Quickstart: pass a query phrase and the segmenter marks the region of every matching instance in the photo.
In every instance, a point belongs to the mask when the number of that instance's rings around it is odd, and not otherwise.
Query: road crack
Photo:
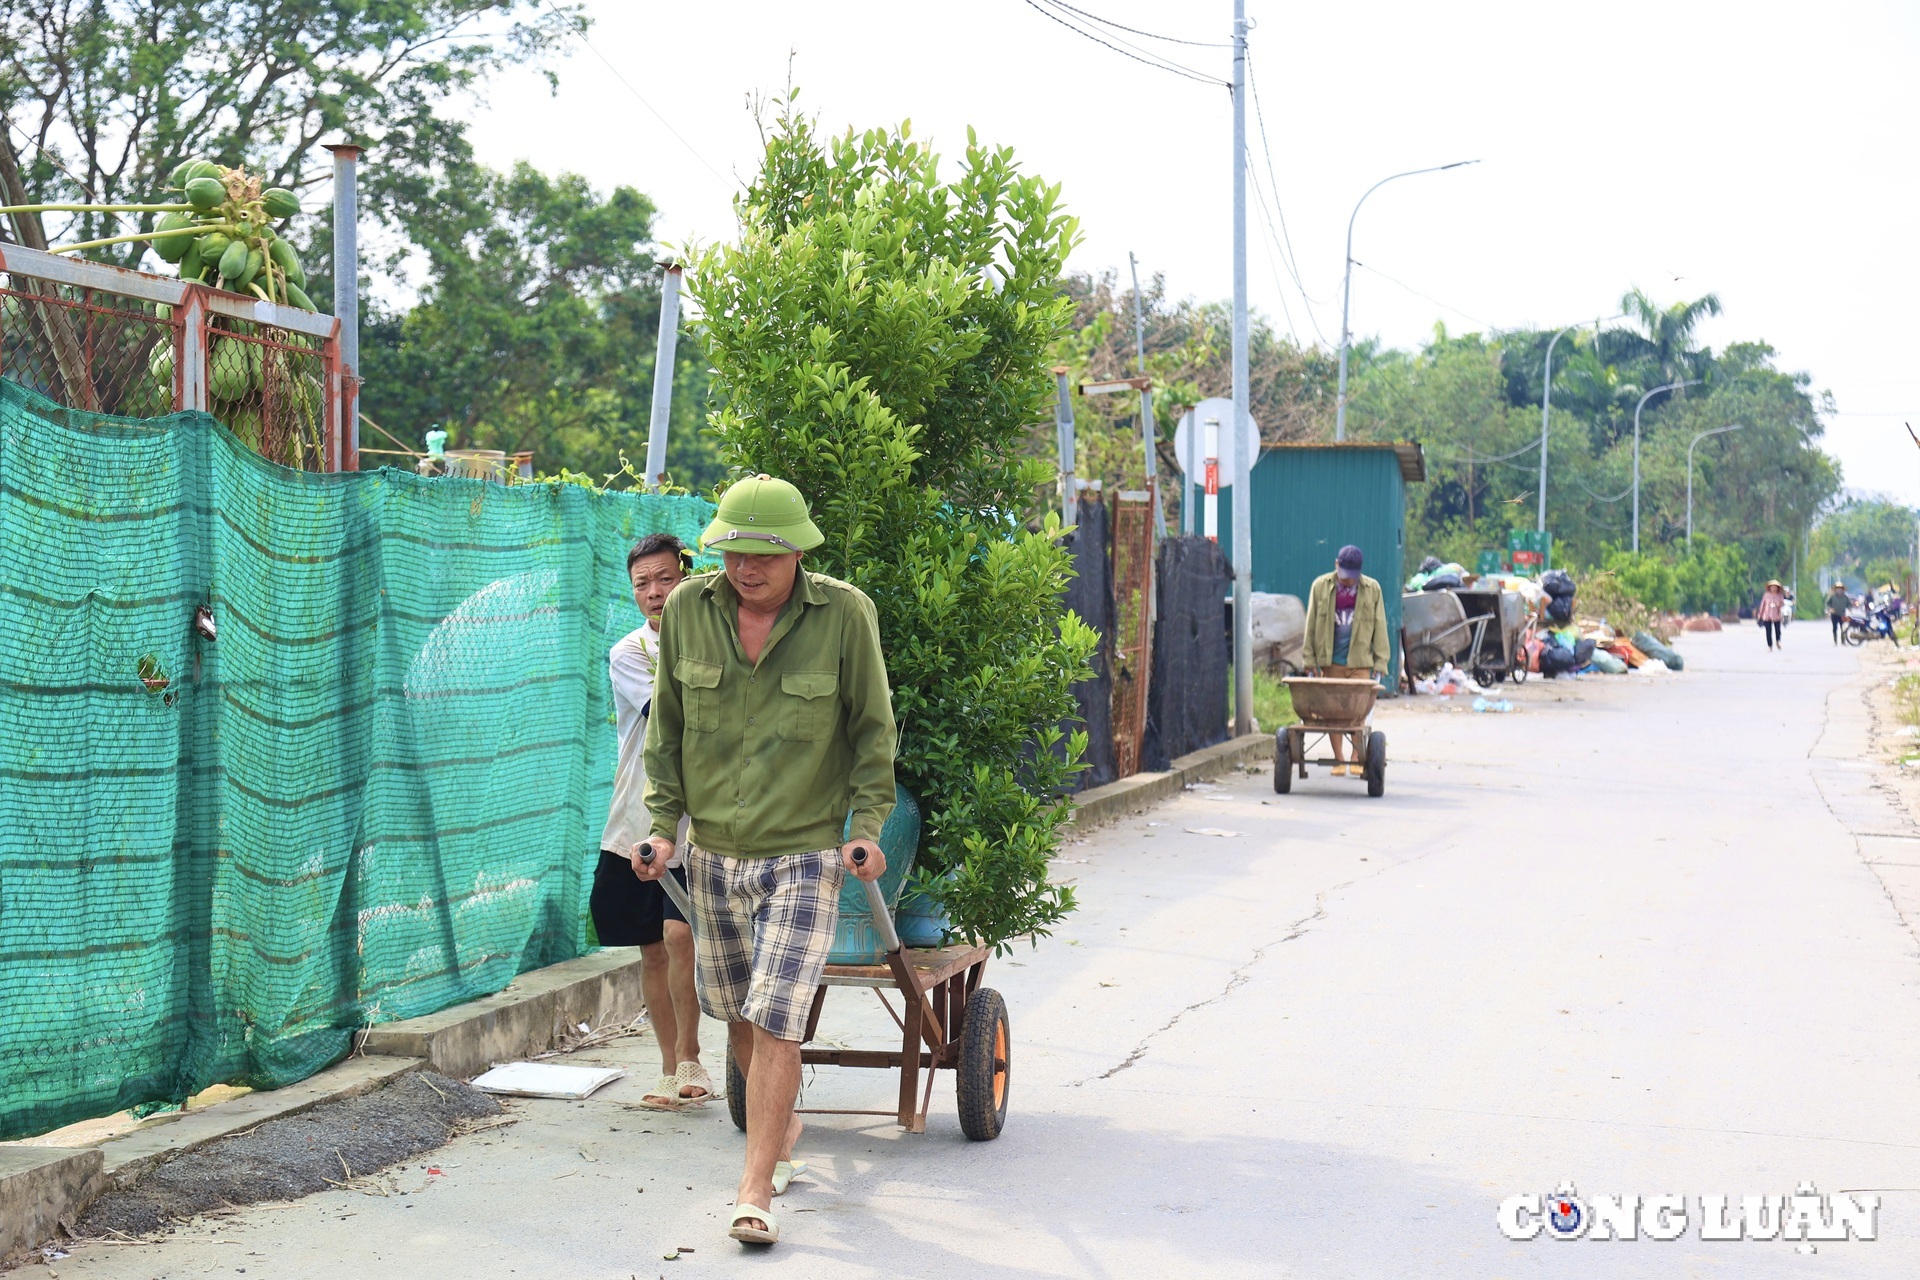
[[[1095,1080],[1108,1079],[1133,1066],[1147,1053],[1153,1041],[1179,1024],[1187,1014],[1223,1001],[1250,979],[1252,971],[1274,948],[1302,937],[1312,925],[1326,918],[1325,903],[1328,894],[1348,887],[1358,881],[1348,881],[1316,894],[1314,911],[1292,923],[1283,935],[1258,947],[1248,959],[1231,971],[1225,984],[1220,990],[1177,1011],[1162,1025],[1146,1035],[1123,1060],[1097,1076],[1074,1082],[1075,1088]]]

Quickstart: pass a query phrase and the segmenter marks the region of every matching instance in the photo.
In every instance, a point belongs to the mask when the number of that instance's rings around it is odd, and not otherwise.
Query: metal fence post
[[[668,263],[664,271],[654,374],[650,423],[644,478],[647,490],[658,490],[665,479],[670,410],[676,358],[679,300],[683,269],[679,263]]]
[[[352,143],[336,143],[325,148],[334,156],[333,231],[334,313],[339,322],[338,340],[342,377],[339,396],[341,426],[344,432],[343,470],[358,470],[359,440],[357,397],[359,382],[359,311],[357,235],[357,160],[365,148]]]

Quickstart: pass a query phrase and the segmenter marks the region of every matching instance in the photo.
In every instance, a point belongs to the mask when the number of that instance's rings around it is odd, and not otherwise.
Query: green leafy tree
[[[318,144],[342,137],[370,146],[378,160],[365,168],[363,199],[371,215],[396,223],[411,194],[431,184],[436,169],[470,160],[465,124],[440,108],[504,66],[543,61],[581,21],[576,6],[558,8],[531,0],[383,0],[379,3],[329,3],[324,0],[0,0],[0,193],[8,204],[58,201],[135,202],[158,194],[171,167],[192,154],[266,175],[270,184],[300,190],[325,183],[330,158]],[[144,214],[133,226],[105,227],[96,215],[82,215],[61,230],[61,239],[86,239],[150,228],[154,214]],[[48,232],[38,214],[15,219],[23,243],[44,243]],[[139,243],[98,251],[101,258],[135,266],[148,250]]]
[[[1096,636],[1060,604],[1071,566],[1051,524],[1035,534],[1014,523],[1048,470],[1020,451],[1030,424],[1046,418],[1053,387],[1047,352],[1072,313],[1057,280],[1076,233],[1055,188],[1020,172],[1010,151],[969,142],[954,180],[941,179],[938,158],[900,127],[822,140],[788,97],[772,127],[759,176],[737,203],[740,240],[700,253],[688,275],[723,405],[713,417],[726,463],[785,476],[807,493],[827,541],[808,561],[866,590],[878,608],[900,727],[898,773],[926,815],[917,880],[948,909],[956,933],[995,945],[1046,932],[1073,907],[1072,890],[1047,879],[1067,809],[1058,800],[1076,770],[1086,735],[1057,728],[1073,713],[1070,684],[1085,677]]]
[[[1902,582],[1912,578],[1917,512],[1883,497],[1858,497],[1842,502],[1824,514],[1814,531],[1809,550],[1811,563],[1876,586],[1887,581]]]
[[[655,207],[641,192],[622,186],[601,198],[578,176],[547,177],[524,163],[505,175],[466,165],[452,171],[411,221],[426,262],[426,282],[413,306],[372,311],[362,337],[363,410],[414,449],[434,424],[449,430],[454,446],[533,451],[538,468],[603,476],[621,472],[623,456],[639,470],[645,460],[661,294],[653,237]],[[712,443],[699,431],[708,409],[706,361],[695,343],[683,339],[677,354],[668,464],[673,480],[688,487],[710,486],[720,478]]]

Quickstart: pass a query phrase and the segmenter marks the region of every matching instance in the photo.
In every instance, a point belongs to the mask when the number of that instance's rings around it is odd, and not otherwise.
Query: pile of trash
[[[1678,652],[1647,631],[1635,631],[1631,637],[1622,637],[1603,620],[1582,620],[1575,611],[1577,584],[1567,571],[1555,569],[1542,573],[1538,586],[1545,600],[1537,615],[1534,635],[1527,643],[1528,667],[1548,678],[1592,672],[1623,674],[1637,670],[1662,673],[1683,670],[1684,660]]]

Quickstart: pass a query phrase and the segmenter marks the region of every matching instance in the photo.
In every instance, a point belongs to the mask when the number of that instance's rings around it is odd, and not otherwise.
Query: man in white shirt
[[[703,1102],[713,1094],[713,1081],[700,1061],[699,1010],[695,987],[695,948],[691,926],[657,880],[640,880],[638,856],[648,835],[651,820],[645,805],[644,735],[655,682],[660,618],[669,594],[685,579],[691,556],[677,537],[652,533],[628,553],[627,568],[636,602],[647,622],[611,647],[609,663],[619,745],[614,794],[590,897],[591,914],[601,946],[640,946],[642,959],[642,988],[662,1057],[662,1076],[642,1102],[671,1110]],[[684,889],[686,878],[677,850],[668,867]],[[678,847],[685,849],[684,821]]]

